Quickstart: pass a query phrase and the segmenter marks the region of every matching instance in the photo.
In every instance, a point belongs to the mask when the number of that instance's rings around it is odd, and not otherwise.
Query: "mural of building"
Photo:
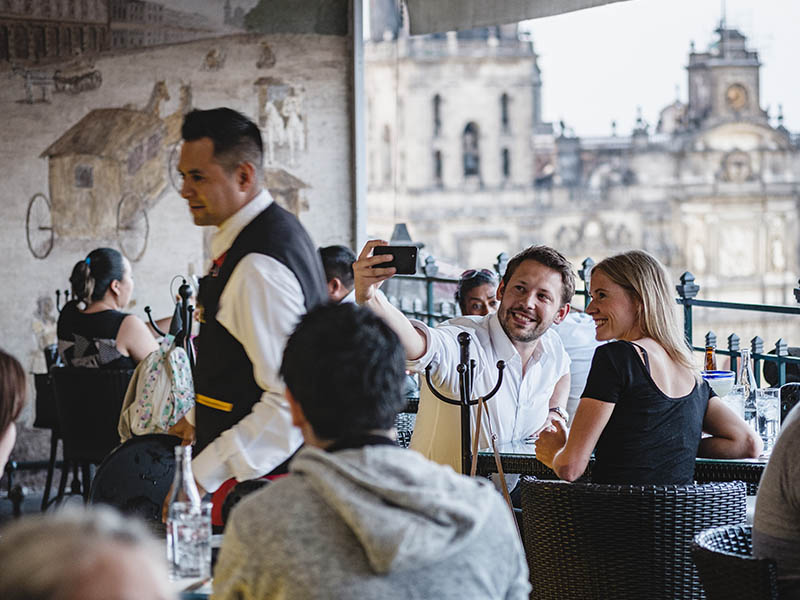
[[[675,278],[686,269],[696,275],[704,298],[745,302],[794,303],[792,292],[800,272],[797,237],[800,164],[799,140],[782,125],[782,114],[772,121],[759,104],[759,53],[748,48],[744,34],[723,24],[716,31],[716,40],[706,52],[689,52],[689,99],[668,104],[655,127],[638,117],[632,134],[583,139],[562,122],[554,131],[539,118],[538,89],[542,82],[531,43],[510,27],[474,32],[409,38],[400,33],[396,40],[372,41],[367,44],[367,90],[369,150],[369,231],[386,237],[395,222],[407,222],[415,240],[424,241],[434,256],[469,267],[489,266],[501,250],[513,252],[532,243],[548,243],[560,249],[578,264],[587,256],[597,259],[629,248],[645,248],[668,264]]]
[[[36,63],[53,59],[68,59],[79,53],[98,52],[109,49],[111,40],[106,0],[69,0],[54,2],[50,0],[0,0],[0,69],[9,63]]]

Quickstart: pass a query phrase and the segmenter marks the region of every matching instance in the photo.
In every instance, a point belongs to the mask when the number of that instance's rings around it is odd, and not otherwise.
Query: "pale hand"
[[[370,240],[365,245],[358,258],[353,264],[355,297],[358,304],[362,304],[374,298],[377,290],[384,281],[392,277],[396,272],[395,267],[385,268],[380,268],[376,266],[394,259],[391,255],[384,255],[372,256],[372,250],[377,246],[387,246],[388,242],[381,240]]]

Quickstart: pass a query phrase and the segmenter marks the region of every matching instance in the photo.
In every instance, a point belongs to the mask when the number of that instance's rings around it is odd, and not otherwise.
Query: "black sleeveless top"
[[[656,385],[650,375],[646,351],[642,349],[645,362],[640,359],[634,344],[626,341],[616,341],[597,347],[582,396],[616,404],[616,406],[596,445],[592,481],[598,483],[645,485],[690,484],[693,480],[695,460],[702,433],[702,425],[712,391],[705,381],[699,380],[688,395],[676,398],[666,396]]]
[[[201,451],[224,431],[230,428],[250,413],[263,391],[255,381],[252,364],[243,347],[216,319],[221,294],[238,262],[247,254],[258,253],[273,257],[290,269],[299,281],[307,310],[327,301],[327,291],[320,258],[308,234],[294,215],[273,202],[241,231],[225,255],[221,266],[215,268],[201,280],[198,301],[202,308],[202,321],[200,330],[198,355],[194,378],[197,396],[196,413],[196,451]]]
[[[57,325],[58,346],[59,354],[65,365],[77,367],[124,369],[133,369],[136,363],[128,356],[123,356],[116,348],[116,338],[122,322],[129,314],[114,310],[108,310],[87,314],[78,309],[78,301],[70,301],[62,308]]]

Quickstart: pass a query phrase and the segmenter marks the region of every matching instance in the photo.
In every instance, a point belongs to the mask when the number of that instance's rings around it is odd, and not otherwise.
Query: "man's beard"
[[[529,343],[536,341],[549,329],[553,322],[531,321],[532,328],[527,328],[521,331],[513,323],[512,309],[504,309],[501,307],[498,311],[498,319],[501,326],[507,336],[512,342]]]

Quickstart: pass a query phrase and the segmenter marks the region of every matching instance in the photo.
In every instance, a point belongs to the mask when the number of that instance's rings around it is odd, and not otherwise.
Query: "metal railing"
[[[676,286],[677,295],[676,303],[683,306],[684,332],[687,341],[694,352],[704,352],[706,346],[713,346],[718,354],[730,357],[730,369],[738,372],[738,361],[742,347],[740,337],[732,332],[727,338],[727,348],[718,347],[716,334],[709,330],[704,337],[705,347],[693,345],[693,307],[711,308],[771,314],[800,315],[800,306],[777,305],[700,300],[696,298],[700,289],[693,275],[687,271],[680,276],[680,284]],[[408,316],[421,320],[432,326],[458,315],[456,301],[436,299],[435,288],[437,284],[458,285],[459,278],[439,277],[435,257],[427,256],[418,275],[398,275],[392,279],[404,282],[416,282],[425,289],[424,299],[417,296],[389,295],[389,301]],[[754,336],[749,343],[756,381],[760,387],[762,376],[762,366],[768,362],[777,364],[778,386],[786,382],[786,365],[797,365],[800,370],[800,357],[788,356],[788,345],[783,338],[778,339],[771,351],[765,352],[764,340],[759,336]],[[584,309],[589,303],[589,282],[591,270],[595,263],[591,258],[586,258],[578,271],[578,283],[582,288],[576,290],[575,296],[582,297]],[[498,276],[502,277],[509,259],[507,253],[500,253],[494,266]],[[800,281],[794,291],[796,299],[800,304]]]

